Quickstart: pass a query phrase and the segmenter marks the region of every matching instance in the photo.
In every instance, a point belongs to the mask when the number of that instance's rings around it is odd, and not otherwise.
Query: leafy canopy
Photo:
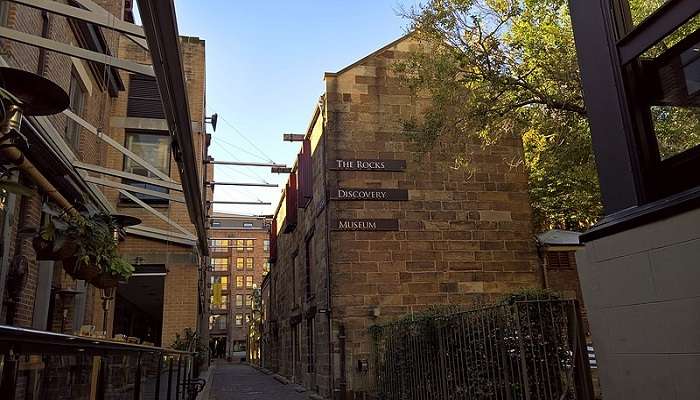
[[[431,0],[425,4],[401,11],[423,48],[395,67],[410,88],[431,95],[432,105],[420,120],[405,121],[405,132],[424,149],[430,149],[438,141],[454,144],[455,158],[468,167],[470,157],[465,145],[477,140],[486,147],[505,137],[520,137],[524,144],[524,158],[505,162],[523,162],[528,173],[530,197],[537,230],[556,228],[581,230],[596,222],[602,212],[599,189],[592,148],[567,1],[563,0]],[[692,129],[698,134],[682,135],[683,127],[699,127],[698,118],[688,119],[689,112],[653,109],[662,158],[698,143],[699,129]],[[630,0],[635,24],[652,13],[664,0]],[[666,41],[653,51],[658,54],[674,42]]]

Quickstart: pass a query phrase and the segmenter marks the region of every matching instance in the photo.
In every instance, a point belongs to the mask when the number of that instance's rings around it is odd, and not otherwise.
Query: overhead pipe
[[[75,208],[48,180],[30,161],[26,159],[23,153],[18,149],[16,144],[4,143],[7,140],[11,140],[10,133],[13,129],[19,129],[22,117],[21,109],[15,106],[10,106],[8,112],[10,114],[6,124],[2,127],[2,137],[0,137],[0,154],[20,170],[29,176],[36,185],[60,206],[64,210],[68,213],[74,216],[79,216],[78,212]]]

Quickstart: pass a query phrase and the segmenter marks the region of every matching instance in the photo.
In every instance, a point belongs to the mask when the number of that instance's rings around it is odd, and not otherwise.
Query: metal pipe
[[[79,215],[75,208],[46,178],[32,163],[25,158],[23,153],[16,146],[14,146],[0,148],[0,154],[19,169],[30,177],[30,178],[36,185],[59,205],[63,209],[67,212],[75,216]],[[4,141],[7,135],[0,139],[0,143]]]
[[[332,306],[330,265],[331,261],[331,242],[330,238],[331,230],[331,205],[328,201],[327,195],[327,191],[324,191],[325,201],[326,204],[325,211],[326,222],[325,227],[326,263],[325,264],[326,286],[326,306],[327,327],[328,355],[330,386],[330,395],[333,396],[335,388],[335,382],[333,358],[332,325]],[[319,101],[319,113],[322,120],[323,157],[324,165],[328,165],[327,121],[324,111],[323,96]],[[324,187],[328,187],[328,181],[327,168],[322,168]]]
[[[264,167],[281,168],[285,168],[286,166],[285,164],[273,163],[244,162],[234,161],[224,161],[208,160],[203,161],[208,164],[219,165],[245,166],[254,167]]]
[[[269,202],[253,202],[233,201],[207,201],[208,204],[224,204],[245,205],[271,205],[271,203]]]
[[[262,183],[249,183],[229,182],[225,182],[207,181],[206,184],[214,186],[216,185],[225,186],[239,186],[262,187],[276,187],[280,186],[278,184]]]

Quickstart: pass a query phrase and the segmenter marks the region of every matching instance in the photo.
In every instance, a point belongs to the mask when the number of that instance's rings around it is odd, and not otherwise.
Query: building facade
[[[434,306],[471,305],[489,302],[508,292],[542,285],[532,227],[526,174],[522,167],[513,168],[505,161],[522,155],[522,145],[518,138],[503,138],[500,142],[485,149],[476,141],[467,146],[473,155],[471,172],[452,168],[454,160],[437,146],[423,155],[403,132],[403,121],[419,117],[430,100],[409,91],[393,73],[392,65],[420,47],[408,36],[383,48],[340,71],[325,75],[325,91],[315,110],[300,153],[272,223],[270,259],[273,263],[266,291],[265,319],[262,337],[262,365],[329,398],[341,398],[370,389],[371,326]]]
[[[580,237],[585,248],[577,253],[577,263],[595,347],[603,398],[666,399],[696,399],[700,394],[697,372],[700,368],[700,321],[697,310],[700,305],[700,274],[697,267],[700,250],[700,212],[698,208],[700,178],[696,172],[700,162],[699,119],[697,111],[700,58],[698,48],[700,3],[691,1],[647,2],[574,0],[569,3],[588,118],[590,126],[605,214],[604,218]]]
[[[69,114],[57,114],[46,117],[25,117],[21,128],[30,146],[16,146],[36,169],[3,174],[2,181],[14,181],[29,188],[30,196],[2,190],[2,259],[0,283],[4,323],[19,326],[65,333],[78,333],[84,325],[110,336],[120,334],[133,337],[143,342],[168,346],[186,327],[199,332],[207,316],[205,297],[205,258],[197,246],[194,226],[184,201],[179,167],[172,155],[170,132],[155,78],[119,70],[112,66],[68,56],[3,38],[1,64],[40,75],[59,85],[70,97]],[[104,314],[102,292],[84,281],[71,278],[61,267],[61,261],[38,261],[31,242],[48,218],[47,211],[50,207],[84,213],[125,214],[140,219],[141,223],[120,232],[118,253],[137,268],[128,282],[120,283]],[[0,23],[10,29],[146,65],[150,63],[150,53],[131,39],[95,25],[4,0],[0,6]],[[205,129],[205,45],[201,39],[181,37],[181,46],[191,117],[194,127],[193,140],[198,153],[197,165],[191,166],[202,179],[208,141]],[[122,21],[133,22],[132,1],[108,0],[97,6]],[[18,162],[4,152],[0,157],[4,171]],[[26,271],[19,275],[18,266],[27,265]]]
[[[230,356],[235,352],[242,352],[246,350],[247,335],[254,317],[254,302],[259,293],[263,279],[269,271],[269,218],[215,212],[210,220],[211,255],[210,262],[210,309],[209,326],[210,338],[223,338],[226,343],[226,354]]]

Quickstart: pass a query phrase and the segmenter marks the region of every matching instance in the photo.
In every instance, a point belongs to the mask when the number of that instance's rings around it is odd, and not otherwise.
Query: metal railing
[[[392,400],[475,399],[532,400],[593,400],[593,393],[586,344],[578,304],[573,300],[534,300],[487,307],[471,311],[413,319],[409,317],[387,325],[373,328],[374,352],[369,378],[374,381],[369,385],[380,399]]]
[[[77,336],[0,325],[0,400],[29,399],[85,399],[108,400],[117,399],[194,400],[205,382],[197,377],[196,353],[87,337]]]

